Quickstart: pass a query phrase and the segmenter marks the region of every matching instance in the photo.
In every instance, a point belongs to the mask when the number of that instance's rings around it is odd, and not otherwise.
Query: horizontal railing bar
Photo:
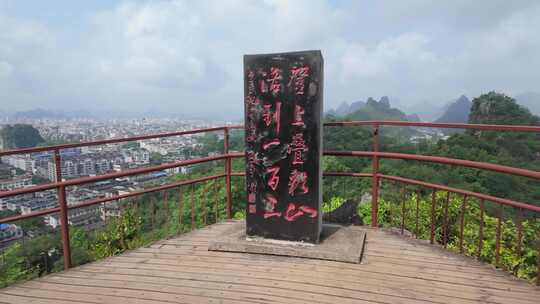
[[[1,218],[0,220],[0,224],[3,224],[31,218],[48,215],[53,213],[60,212],[60,207],[56,207],[54,208],[50,208],[38,211],[23,215],[18,215],[9,217]]]
[[[370,121],[354,121],[332,122],[328,122],[324,123],[324,126],[332,127],[347,126],[361,126],[366,125],[377,126],[399,126],[439,128],[468,129],[502,131],[525,132],[540,132],[540,126],[516,125],[505,125],[483,124],[448,123],[415,122],[401,121],[374,120]]]
[[[443,185],[430,183],[412,179],[395,176],[379,174],[378,177],[385,179],[423,187],[456,193],[469,196],[504,205],[507,205],[516,208],[522,208],[526,210],[540,213],[540,206],[536,206],[531,204],[524,203],[508,199],[500,198],[488,195],[470,191],[446,186]]]
[[[422,161],[432,162],[451,165],[468,167],[473,168],[487,170],[521,176],[527,177],[540,180],[540,172],[518,168],[488,163],[442,157],[400,153],[386,152],[356,151],[324,151],[324,155],[339,156],[375,157],[374,156],[385,158],[400,159]]]
[[[147,173],[173,168],[191,165],[200,163],[226,159],[230,156],[228,155],[221,155],[176,162],[155,166],[131,169],[118,172],[105,174],[97,176],[79,178],[47,184],[17,189],[5,192],[0,192],[0,198],[18,195],[22,194],[31,193],[54,189],[60,187],[65,187],[101,181],[111,179]]]
[[[0,156],[3,156],[19,154],[24,154],[48,151],[67,149],[81,147],[91,146],[102,145],[126,142],[150,139],[159,138],[178,136],[195,134],[200,133],[212,132],[224,130],[226,128],[236,128],[239,126],[230,126],[226,127],[220,127],[200,129],[194,129],[190,130],[156,134],[130,137],[88,142],[68,144],[49,146],[29,148],[19,149],[12,150],[0,151]]]
[[[345,172],[324,172],[323,175],[324,176],[346,177],[371,177],[374,175],[371,173],[363,173]]]

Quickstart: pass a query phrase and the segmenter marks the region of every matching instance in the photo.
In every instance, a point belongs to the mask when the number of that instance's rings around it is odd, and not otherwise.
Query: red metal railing
[[[231,177],[236,176],[244,176],[244,172],[232,172],[231,159],[244,157],[244,153],[229,153],[229,130],[244,128],[240,125],[231,126],[175,132],[73,144],[5,151],[0,151],[1,156],[49,151],[53,152],[56,165],[56,182],[48,184],[19,189],[0,193],[0,198],[54,189],[57,190],[59,203],[58,207],[1,219],[0,223],[12,222],[59,212],[64,256],[64,268],[68,269],[71,265],[69,239],[68,210],[138,196],[146,193],[162,191],[186,185],[193,185],[197,183],[224,178],[226,186],[226,216],[231,219]],[[457,124],[390,121],[350,121],[325,123],[325,127],[366,126],[373,127],[373,151],[325,151],[324,155],[344,157],[372,157],[372,173],[342,172],[325,172],[323,176],[370,177],[372,181],[372,227],[378,227],[378,192],[381,179],[432,189],[432,197],[430,241],[434,244],[435,226],[435,199],[437,191],[447,191],[447,199],[444,206],[443,245],[446,246],[448,241],[448,204],[450,193],[460,194],[464,196],[460,217],[460,251],[463,252],[463,231],[467,200],[470,196],[481,200],[481,212],[479,249],[483,241],[483,232],[484,202],[487,201],[516,208],[520,217],[518,223],[518,252],[521,251],[523,234],[521,222],[521,212],[526,211],[540,213],[540,207],[525,203],[474,192],[402,177],[385,175],[379,172],[380,158],[390,158],[431,162],[455,166],[461,166],[510,174],[540,180],[540,172],[488,163],[441,157],[385,152],[379,152],[380,126],[418,127],[470,129],[515,132],[529,132],[540,133],[540,127],[535,126]],[[62,181],[60,150],[79,147],[111,144],[156,138],[196,134],[223,131],[224,139],[223,155],[199,158],[148,167],[133,169],[91,177],[85,177]],[[146,173],[219,160],[224,160],[224,173],[217,175],[186,181],[178,182],[121,195],[84,201],[74,205],[67,205],[65,191],[66,187]],[[500,256],[501,221],[502,215],[499,213],[496,239],[497,249],[496,249],[497,264]],[[194,204],[192,191],[191,201],[192,215],[192,227],[194,220]],[[401,229],[404,230],[404,205]],[[540,274],[540,259],[537,267]],[[183,209],[182,197],[179,204]],[[418,211],[415,221],[418,223]],[[418,224],[415,230],[418,236]],[[206,207],[203,212],[206,218]],[[536,283],[540,285],[540,279]]]
[[[58,207],[6,218],[0,219],[0,224],[12,222],[59,212],[64,262],[64,269],[68,270],[71,266],[71,256],[68,217],[68,210],[79,208],[139,195],[146,193],[158,191],[195,183],[205,180],[214,179],[227,176],[227,186],[228,190],[227,197],[227,217],[230,218],[230,156],[228,152],[228,135],[229,129],[242,128],[241,126],[229,126],[223,127],[191,130],[133,137],[54,146],[0,151],[0,156],[15,155],[52,151],[54,155],[56,174],[56,181],[52,183],[13,190],[0,193],[0,198],[49,190],[56,189],[58,197]],[[178,136],[197,134],[217,131],[224,131],[224,154],[217,156],[200,158],[155,166],[126,170],[120,172],[104,174],[99,176],[85,177],[62,181],[61,162],[61,150],[80,147],[114,144],[132,141]],[[209,177],[205,179],[193,180],[131,193],[126,195],[120,195],[94,200],[85,201],[75,205],[68,206],[66,199],[66,187],[102,181],[122,177],[130,176],[197,164],[218,160],[225,160],[225,174]]]

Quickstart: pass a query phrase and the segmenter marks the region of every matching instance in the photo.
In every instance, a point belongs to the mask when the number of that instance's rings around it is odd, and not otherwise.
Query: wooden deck
[[[353,264],[285,257],[215,252],[206,251],[208,240],[231,224],[221,223],[118,256],[72,269],[66,272],[55,274],[0,290],[0,303],[89,303],[110,304],[191,303],[447,303],[540,303],[540,289],[510,276],[489,266],[416,240],[381,231],[367,228],[367,242],[363,264]]]

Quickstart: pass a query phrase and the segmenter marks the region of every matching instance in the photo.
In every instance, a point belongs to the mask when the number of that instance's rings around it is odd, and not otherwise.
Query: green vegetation
[[[163,162],[163,158],[162,154],[155,152],[151,152],[150,155],[150,164],[153,165],[161,165]]]
[[[518,236],[516,222],[511,219],[501,221],[501,234],[499,267],[518,277],[532,282],[536,280],[537,270],[538,251],[537,234],[540,229],[540,219],[530,219],[523,222],[523,235],[521,251],[521,255],[517,252]],[[403,219],[403,206],[405,210],[405,230],[415,234],[417,230],[416,225],[416,211],[418,201],[418,239],[430,240],[431,228],[431,193],[425,195],[413,193],[404,200],[403,205],[397,201],[393,203],[385,200],[379,200],[378,223],[387,228],[400,227]],[[477,200],[469,199],[465,205],[463,239],[464,254],[470,256],[477,256],[480,237],[480,206]],[[460,225],[463,197],[452,195],[448,205],[448,230],[447,234],[448,248],[453,251],[460,252]],[[479,260],[496,265],[496,253],[497,217],[485,215],[483,231],[484,238],[480,252]],[[440,244],[444,244],[445,235],[444,228],[444,220],[446,193],[438,192],[436,196],[435,221],[435,241]],[[371,223],[371,204],[359,205],[358,212],[366,225]]]
[[[540,134],[530,133],[480,131],[472,130],[466,132],[452,135],[446,140],[430,141],[426,140],[416,144],[399,142],[396,137],[383,131],[380,134],[381,151],[440,156],[499,164],[538,171],[540,170]],[[382,159],[380,169],[384,174],[395,175],[466,189],[473,191],[535,204],[540,204],[540,184],[536,180],[487,171],[444,165],[401,160]],[[469,123],[500,124],[517,124],[540,125],[540,120],[526,109],[517,105],[513,99],[502,94],[492,92],[473,99]],[[326,150],[372,150],[372,128],[361,127],[333,128],[325,128],[324,139]],[[336,159],[344,171],[371,172],[371,158],[350,158]],[[395,185],[384,183],[382,194],[395,192]],[[369,192],[369,183],[357,193]]]
[[[0,131],[0,136],[2,140],[5,149],[28,148],[34,147],[41,143],[46,142],[41,136],[38,130],[31,126],[27,124],[16,124],[14,125],[7,125],[3,127]]]

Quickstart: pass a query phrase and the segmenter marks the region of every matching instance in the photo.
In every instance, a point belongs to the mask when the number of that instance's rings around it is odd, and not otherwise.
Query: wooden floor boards
[[[160,241],[148,247],[142,248],[117,256],[0,290],[0,303],[103,303],[133,303],[148,304],[163,303],[306,303],[390,303],[540,303],[540,289],[473,259],[459,255],[417,240],[366,227],[367,241],[362,264],[353,264],[297,258],[207,251],[208,241],[226,228],[231,222],[225,222],[194,231],[173,239]]]

